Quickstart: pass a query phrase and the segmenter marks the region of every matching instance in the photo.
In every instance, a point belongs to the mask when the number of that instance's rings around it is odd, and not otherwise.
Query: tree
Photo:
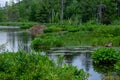
[[[17,6],[15,6],[15,2],[14,4],[13,0],[11,1],[11,5],[9,6],[7,6],[7,5],[6,3],[7,8],[6,6],[6,10],[8,19],[8,21],[18,21],[19,19],[19,11]]]
[[[62,23],[67,20],[73,24],[77,24],[85,22],[88,22],[90,20],[97,20],[97,22],[105,24],[108,24],[112,22],[112,20],[115,20],[119,15],[120,17],[120,0],[17,0],[17,3],[14,3],[14,0],[11,0],[10,4],[9,6],[7,2],[5,8],[4,7],[3,11],[6,12],[6,16],[7,16],[9,21],[35,21],[45,23],[57,23],[61,22]]]
[[[43,1],[39,2],[39,5],[37,7],[35,16],[37,21],[40,22],[44,23],[49,22],[50,15],[50,11],[49,2],[48,1],[44,2]]]
[[[6,21],[7,15],[6,17],[4,9],[0,7],[0,22],[5,21]]]

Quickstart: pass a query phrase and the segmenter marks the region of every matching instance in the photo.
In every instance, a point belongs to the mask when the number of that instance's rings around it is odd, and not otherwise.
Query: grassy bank
[[[120,34],[119,36],[120,29],[120,25],[97,25],[85,24],[83,25],[47,25],[47,27],[46,27],[44,32],[46,33],[42,34],[41,34],[36,37],[36,39],[32,41],[32,48],[33,46],[35,47],[37,46],[38,47],[44,46],[44,49],[49,46],[49,47],[57,47],[57,43],[60,42],[61,44],[61,46],[104,46],[108,43],[112,43],[113,46],[120,46]],[[54,43],[54,41],[56,38],[58,42],[56,43]],[[44,36],[44,37],[42,36],[43,34]],[[46,38],[47,36],[47,40]],[[50,44],[50,46],[48,45]],[[38,48],[36,48],[34,48],[36,49]],[[42,40],[39,40],[40,39]],[[42,43],[44,44],[41,44]]]
[[[0,22],[0,25],[3,26],[20,26],[21,29],[27,29],[39,23],[33,22]]]

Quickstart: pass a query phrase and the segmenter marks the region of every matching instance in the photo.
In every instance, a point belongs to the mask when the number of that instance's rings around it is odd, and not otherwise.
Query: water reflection
[[[28,33],[25,31],[20,30],[18,27],[14,28],[16,27],[12,27],[8,28],[7,27],[0,29],[0,44],[3,44],[7,42],[6,49],[6,50],[14,52],[18,51],[19,49],[27,51],[30,51],[30,46],[29,48],[30,44],[31,39],[32,41],[32,36]]]
[[[74,57],[73,55],[64,55],[65,59],[64,62],[68,64],[72,64],[72,59],[73,61]]]
[[[91,53],[84,53],[86,54],[82,54],[85,56],[83,62],[83,66],[84,66],[86,71],[89,72],[89,71],[91,64],[91,58],[90,57]]]
[[[70,55],[64,55],[65,59],[66,60],[62,61],[68,65],[71,64],[75,66],[79,69],[85,69],[83,70],[87,72],[90,73],[90,76],[88,80],[101,80],[101,76],[102,78],[101,74],[98,73],[94,71],[92,64],[91,53],[86,52],[84,53],[80,52],[82,53],[74,53]],[[59,56],[59,52],[57,56],[57,53],[53,54],[54,53],[51,53],[47,55],[56,62]]]
[[[94,70],[98,72],[103,74],[101,77],[102,80],[120,80],[120,76],[119,71],[115,68],[114,64],[99,64],[93,63],[93,66]]]
[[[25,32],[21,32],[17,34],[18,41],[18,45],[19,49],[26,50],[28,53],[31,49],[30,48],[30,42],[32,41],[32,37],[29,33]],[[21,38],[21,36],[22,36],[22,37]]]

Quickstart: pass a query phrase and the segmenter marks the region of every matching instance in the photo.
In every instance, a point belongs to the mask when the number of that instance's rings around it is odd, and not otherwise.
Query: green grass
[[[44,34],[46,35],[42,34],[44,35],[39,35],[39,37],[34,39],[31,44],[31,48],[35,50],[36,51],[40,51],[49,50],[51,46],[52,47],[59,47],[63,46],[63,41],[59,38],[60,37],[54,34],[46,34],[48,35]]]
[[[112,43],[112,46],[120,46],[120,34],[119,36],[120,29],[120,25],[97,25],[99,24],[95,25],[87,24],[80,25],[74,26],[76,25],[61,25],[55,24],[57,25],[52,24],[48,25],[50,24],[47,24],[45,34],[44,32],[44,36],[50,37],[48,38],[52,40],[49,41],[52,43],[54,42],[54,39],[58,38],[60,42],[62,39],[63,45],[64,46],[104,46],[108,43]],[[39,36],[35,37],[37,38],[41,39],[40,38],[44,41],[46,41],[46,39],[42,38]],[[50,46],[53,47],[55,46]]]
[[[27,29],[39,23],[33,22],[0,22],[0,25],[3,26],[18,26],[22,29]]]

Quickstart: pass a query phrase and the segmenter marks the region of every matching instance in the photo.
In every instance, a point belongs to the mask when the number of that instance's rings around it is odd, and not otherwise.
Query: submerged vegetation
[[[55,63],[46,56],[44,56],[39,53],[27,53],[23,51],[19,51],[15,53],[11,52],[5,52],[0,54],[0,79],[7,80],[9,79],[14,80],[18,79],[23,80],[34,80],[32,79],[39,80],[49,80],[47,79],[52,80],[86,80],[88,78],[88,74],[83,71],[82,69],[80,70],[79,71],[76,67],[70,66],[65,65],[62,67],[55,65]]]

